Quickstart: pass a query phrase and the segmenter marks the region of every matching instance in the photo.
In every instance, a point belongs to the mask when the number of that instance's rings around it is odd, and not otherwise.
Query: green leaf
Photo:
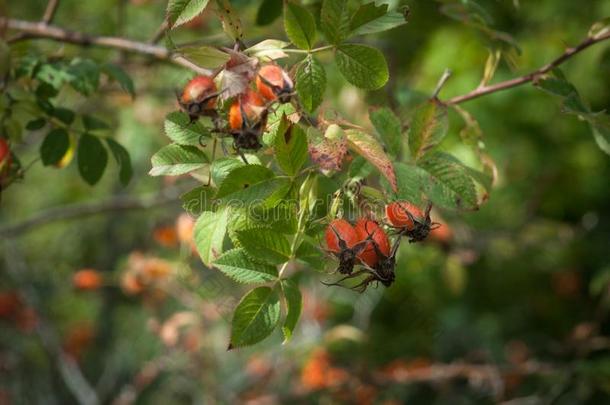
[[[281,264],[289,260],[290,252],[290,246],[288,241],[284,235],[270,229],[264,228],[253,228],[249,229],[237,231],[236,235],[241,247],[243,247],[248,256],[254,260],[273,265]]]
[[[418,163],[418,166],[427,172],[429,176],[425,189],[428,196],[436,205],[450,208],[465,209],[473,210],[478,208],[477,196],[475,186],[471,177],[468,173],[465,167],[454,158],[440,152],[436,152],[427,156]]]
[[[151,158],[152,168],[148,174],[152,176],[158,176],[162,175],[175,176],[191,172],[202,168],[208,163],[208,159],[204,152],[194,146],[190,146],[174,144],[171,144],[164,147],[160,150]]]
[[[286,302],[287,312],[282,331],[284,335],[284,343],[287,343],[291,338],[300,317],[302,309],[302,296],[298,286],[295,281],[287,279],[282,281],[281,286]]]
[[[239,167],[231,171],[220,185],[216,197],[224,203],[270,203],[270,201],[277,203],[286,193],[290,185],[290,181],[285,178],[276,178],[272,171],[260,165],[255,165],[252,164]]]
[[[199,15],[205,8],[210,0],[169,0],[166,11],[167,18],[170,28],[175,28],[190,21]]]
[[[106,123],[92,116],[88,115],[83,115],[81,118],[83,125],[86,131],[90,132],[97,131],[109,130],[110,128]]]
[[[246,166],[242,159],[231,157],[223,157],[217,159],[212,162],[211,168],[211,172],[212,182],[217,186],[223,183],[226,178],[230,172],[239,167]]]
[[[419,159],[441,142],[448,130],[448,120],[446,107],[431,99],[417,109],[412,118],[408,136],[411,153],[414,159]]]
[[[315,245],[308,241],[303,241],[297,249],[295,256],[296,259],[304,262],[311,266],[315,270],[320,271],[324,269],[324,268],[327,263],[327,259],[320,250],[319,246]]]
[[[324,0],[322,5],[320,18],[321,22],[321,27],[325,35],[329,42],[336,45],[342,42],[348,35],[350,28],[350,11],[346,0]]]
[[[73,88],[84,95],[88,96],[97,91],[99,86],[100,74],[100,68],[96,63],[90,60],[77,58],[73,60],[68,68],[68,74],[71,76],[69,81]]]
[[[107,137],[106,141],[116,161],[119,166],[119,179],[122,185],[125,186],[128,184],[133,175],[133,171],[130,156],[128,151],[120,144],[112,139],[108,138]]]
[[[103,65],[102,64],[102,69],[105,74],[110,78],[116,81],[124,91],[128,93],[133,97],[135,97],[135,87],[133,82],[131,78],[120,66],[113,64],[108,63]]]
[[[206,266],[211,267],[213,262],[220,257],[223,251],[223,245],[224,239],[227,229],[229,214],[229,208],[223,208],[216,212],[208,211],[204,211],[198,218],[194,228],[194,239],[196,247],[202,261]]]
[[[222,23],[223,31],[228,35],[230,39],[236,42],[243,40],[243,30],[241,22],[238,15],[233,8],[229,0],[216,0],[216,5],[215,10]]]
[[[370,112],[369,117],[373,125],[390,152],[395,157],[400,156],[402,145],[402,134],[401,123],[398,117],[387,107],[381,107],[383,108],[374,109]]]
[[[244,53],[250,56],[262,59],[269,59],[273,60],[289,56],[282,50],[287,47],[291,44],[288,42],[272,39],[268,39],[260,42],[245,50]]]
[[[373,2],[361,5],[352,18],[350,24],[350,35],[362,35],[381,32],[392,29],[407,23],[407,13],[405,8],[402,12],[396,11],[387,12],[388,4],[382,4],[378,6]]]
[[[261,341],[272,333],[279,321],[280,317],[280,304],[279,295],[277,291],[268,287],[258,287],[247,293],[238,304],[233,315],[231,336],[228,350],[239,347],[252,345]]]
[[[376,139],[368,134],[358,130],[351,129],[345,131],[350,147],[360,155],[376,167],[380,172],[389,182],[393,190],[397,190],[397,184],[394,169],[392,162]]]
[[[203,127],[199,120],[193,122],[192,123],[187,113],[175,111],[170,113],[166,116],[164,124],[165,134],[174,142],[181,145],[188,145],[199,146],[201,137],[209,137],[210,135],[207,129]]]
[[[46,120],[43,118],[39,118],[29,121],[26,125],[26,129],[32,131],[37,130],[43,128],[46,124]]]
[[[257,12],[256,20],[256,24],[260,26],[264,26],[270,24],[281,15],[282,7],[282,0],[263,0]]]
[[[181,195],[182,205],[184,210],[191,215],[195,216],[199,216],[202,212],[211,210],[211,203],[214,190],[207,186],[199,186]]]
[[[234,249],[227,252],[214,262],[214,266],[223,272],[227,276],[240,283],[262,283],[276,280],[278,277],[278,272],[276,267],[269,265],[263,264],[253,261],[248,257],[243,249]]]
[[[280,168],[289,176],[295,176],[299,171],[307,159],[307,142],[305,133],[299,125],[295,124],[288,124],[286,130],[276,136],[275,149],[274,147],[276,160]]]
[[[426,182],[430,180],[428,174],[423,170],[417,166],[400,162],[396,162],[394,165],[397,179],[397,186],[396,198],[399,200],[407,200],[417,205],[421,206],[424,201],[423,196]]]
[[[296,110],[292,103],[285,103],[279,105],[274,111],[270,111],[269,115],[267,120],[266,131],[263,135],[263,142],[267,145],[271,146],[275,144],[275,137],[284,116],[288,117],[290,121],[294,122],[298,122],[300,118],[299,114]]]
[[[50,131],[45,138],[40,147],[40,154],[43,165],[46,166],[57,164],[63,157],[70,147],[70,140],[67,131],[61,128],[57,128]]]
[[[51,115],[67,125],[71,125],[74,121],[76,115],[73,111],[62,107],[56,107],[51,111]]]
[[[336,52],[336,62],[339,70],[348,82],[358,87],[368,90],[374,90],[380,88],[388,81],[389,73],[385,58],[379,50],[368,46],[357,44],[344,44],[337,47]]]
[[[284,25],[287,36],[293,44],[302,49],[312,49],[315,44],[316,36],[316,24],[313,16],[306,8],[291,2],[286,2],[284,9]]]
[[[324,68],[312,55],[308,55],[299,66],[296,75],[296,89],[301,103],[306,110],[311,113],[322,103],[326,87],[326,73]]]
[[[214,47],[208,46],[190,46],[188,47],[183,47],[176,50],[176,52],[183,56],[190,61],[201,67],[212,69],[222,66],[230,59],[230,55]]]
[[[77,151],[77,158],[78,168],[82,178],[89,184],[93,185],[99,181],[106,167],[108,159],[108,154],[102,143],[98,138],[88,134],[83,134],[80,138]]]
[[[599,148],[606,153],[610,155],[610,116],[606,114],[602,113],[592,114],[586,117],[586,118],[590,125],[595,140]]]

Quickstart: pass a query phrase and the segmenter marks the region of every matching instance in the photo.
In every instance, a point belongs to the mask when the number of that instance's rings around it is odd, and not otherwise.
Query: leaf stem
[[[288,49],[281,49],[277,49],[287,53],[302,54],[311,54],[321,52],[330,49],[334,48],[334,45],[326,45],[328,46],[323,46],[318,48],[310,49],[312,50],[292,49],[294,48]]]

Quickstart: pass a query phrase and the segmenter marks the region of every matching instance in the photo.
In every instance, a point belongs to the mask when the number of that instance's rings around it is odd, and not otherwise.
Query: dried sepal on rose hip
[[[229,120],[229,131],[234,140],[234,146],[238,151],[244,149],[257,150],[261,148],[260,138],[265,128],[267,119],[267,107],[262,97],[254,90],[248,89],[246,92],[238,96],[232,103],[229,109],[228,122]]]
[[[370,219],[362,218],[356,222],[355,228],[357,235],[359,241],[363,241],[365,243],[365,247],[357,256],[363,264],[365,264],[372,268],[375,267],[380,259],[378,252],[385,256],[388,256],[390,252],[390,243],[387,235],[377,222]]]
[[[274,64],[269,64],[261,67],[256,77],[256,87],[260,94],[268,101],[275,101],[277,100],[282,103],[288,103],[294,91],[294,86],[293,82],[287,73],[280,67]]]
[[[216,85],[210,76],[202,75],[198,75],[189,81],[184,88],[182,92],[178,97],[178,101],[181,107],[189,116],[192,122],[201,116],[216,116],[217,99],[219,94]]]
[[[398,230],[399,234],[409,237],[409,243],[422,241],[427,238],[431,230],[438,228],[439,224],[432,222],[430,218],[430,211],[433,206],[429,203],[424,211],[414,204],[408,201],[396,201],[385,206],[386,217],[390,225]]]

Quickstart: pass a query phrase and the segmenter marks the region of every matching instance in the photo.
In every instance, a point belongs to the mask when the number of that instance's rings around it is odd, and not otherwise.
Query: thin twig
[[[610,39],[610,31],[608,31],[596,36],[588,37],[575,47],[569,48],[560,56],[551,62],[528,74],[515,78],[491,85],[482,86],[466,94],[454,97],[444,102],[446,104],[458,104],[492,93],[518,86],[535,80],[542,75],[557,67],[578,53],[597,43]]]
[[[41,21],[45,24],[49,24],[52,22],[56,12],[59,4],[59,0],[49,0],[43,16]]]
[[[20,32],[20,35],[14,37],[6,41],[10,43],[28,39],[46,39],[64,43],[69,43],[82,46],[95,46],[116,49],[151,56],[159,60],[173,63],[187,68],[201,74],[205,74],[209,75],[212,71],[200,67],[180,56],[173,55],[170,50],[164,47],[131,40],[119,37],[105,36],[95,36],[80,32],[67,30],[59,27],[38,22],[34,22],[21,20],[0,18],[0,24],[7,24],[8,28]]]
[[[50,209],[23,221],[14,223],[0,227],[0,237],[15,237],[21,234],[41,226],[54,222],[85,217],[108,212],[133,210],[142,209],[148,209],[161,206],[175,202],[179,196],[184,190],[176,188],[167,189],[161,193],[156,193],[152,196],[136,197],[119,195],[100,202],[74,204]]]

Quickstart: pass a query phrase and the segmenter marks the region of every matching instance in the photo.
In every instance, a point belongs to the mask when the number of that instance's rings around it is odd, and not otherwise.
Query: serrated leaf
[[[397,187],[396,198],[399,200],[404,200],[409,201],[419,206],[423,205],[424,199],[424,191],[426,183],[429,179],[428,174],[422,169],[414,165],[400,162],[396,162],[394,165],[397,179]]]
[[[133,81],[129,75],[119,66],[114,64],[107,63],[107,64],[102,65],[102,69],[105,74],[109,77],[116,81],[123,90],[127,92],[133,97],[135,97],[135,87]]]
[[[211,173],[212,181],[216,186],[220,185],[224,181],[231,171],[239,167],[245,166],[245,163],[241,159],[230,157],[223,157],[213,161],[211,167]]]
[[[371,2],[360,6],[352,18],[349,27],[350,31],[350,35],[362,35],[381,32],[398,27],[407,23],[407,9],[403,9],[402,12],[396,11],[387,11],[388,7],[386,3],[378,6],[373,2]]]
[[[327,258],[322,254],[319,247],[307,241],[303,241],[299,246],[296,251],[295,255],[296,259],[304,262],[310,265],[314,270],[319,271],[323,270],[327,262]]]
[[[281,122],[284,116],[292,123],[297,123],[300,119],[300,114],[291,103],[284,103],[279,106],[273,111],[271,111],[267,119],[266,131],[263,135],[263,142],[267,145],[271,146],[275,144],[275,138]]]
[[[348,7],[347,0],[324,0],[322,5],[320,18],[321,22],[321,27],[325,35],[329,42],[336,45],[342,42],[347,36],[350,30],[350,11]]]
[[[204,68],[213,69],[223,65],[231,58],[229,54],[211,46],[190,46],[188,47],[183,47],[176,50],[176,53],[199,66]]]
[[[356,86],[368,90],[374,90],[382,87],[388,81],[389,75],[388,67],[385,59],[382,53],[378,50],[368,46],[357,44],[344,44],[337,47],[335,55],[338,68],[347,81]]]
[[[262,166],[249,164],[232,170],[219,187],[216,198],[224,203],[236,203],[240,204],[245,203],[264,204],[270,206],[277,204],[282,197],[286,194],[290,187],[290,181],[285,178],[276,178],[272,171]]]
[[[285,236],[267,228],[251,228],[249,229],[237,231],[236,235],[241,247],[243,247],[248,256],[254,260],[272,265],[277,265],[288,261],[290,254],[290,246],[288,241]]]
[[[67,131],[61,128],[57,128],[52,130],[47,134],[40,147],[40,155],[43,165],[46,166],[57,164],[63,157],[70,147],[70,140]]]
[[[307,142],[305,133],[301,127],[297,124],[286,124],[287,128],[276,136],[276,140],[274,149],[276,161],[281,169],[289,176],[295,176],[299,171],[307,159]],[[286,118],[284,122],[288,122]]]
[[[340,170],[348,151],[347,144],[347,139],[343,130],[337,124],[331,124],[323,135],[320,131],[313,127],[308,128],[307,132],[308,150],[311,158],[314,163],[319,165],[320,169],[327,171],[336,171]]]
[[[205,8],[210,0],[169,0],[166,11],[167,19],[169,23],[169,28],[174,28],[184,24],[190,21],[199,15]]]
[[[98,138],[88,134],[83,134],[80,138],[77,151],[77,160],[79,172],[81,176],[88,184],[93,185],[99,181],[106,167],[108,159],[108,154],[102,143]]]
[[[188,145],[199,146],[201,137],[209,137],[210,135],[208,130],[198,121],[191,122],[191,121],[187,113],[175,111],[170,113],[166,116],[164,124],[165,134],[174,142],[181,145]]]
[[[181,195],[180,197],[182,204],[184,210],[191,215],[195,216],[199,216],[202,212],[211,210],[211,203],[214,190],[207,186],[199,186]]]
[[[379,135],[387,147],[389,152],[395,157],[400,156],[402,145],[402,127],[399,119],[388,107],[382,107],[370,111],[369,117],[371,122]]]
[[[313,15],[305,8],[289,1],[285,3],[284,10],[284,25],[286,33],[291,42],[299,48],[304,49],[312,49],[315,44],[316,38],[316,25]]]
[[[229,37],[231,39],[236,42],[241,41],[243,37],[243,30],[241,22],[238,15],[233,8],[229,0],[216,0],[216,6],[215,10],[218,16],[222,23],[223,30]]]
[[[478,204],[476,190],[472,179],[466,171],[464,166],[457,162],[454,158],[450,157],[443,153],[437,152],[427,156],[418,162],[418,166],[427,172],[429,179],[425,187],[426,192],[429,198],[437,205],[450,208],[465,209],[478,209]]]
[[[379,170],[382,175],[388,180],[393,190],[397,191],[397,183],[393,165],[391,161],[377,140],[373,136],[358,130],[350,129],[345,131],[350,148],[363,157]]]
[[[277,59],[284,58],[288,56],[283,50],[285,48],[290,45],[290,43],[283,41],[272,39],[268,39],[260,42],[249,48],[244,51],[247,55],[261,59],[275,60]],[[280,9],[281,11],[281,4]]]
[[[257,12],[256,20],[256,24],[260,26],[264,26],[270,24],[281,15],[282,11],[282,0],[263,0]]]
[[[228,349],[252,345],[261,341],[272,333],[279,321],[280,317],[280,306],[279,295],[277,291],[268,287],[259,287],[252,290],[245,295],[236,307],[233,317],[230,343]]]
[[[448,127],[447,108],[433,99],[418,107],[412,118],[408,137],[411,154],[416,159],[420,158],[440,143],[447,133]]]
[[[229,208],[223,208],[215,212],[209,211],[204,211],[198,218],[194,228],[194,239],[196,247],[202,261],[206,266],[211,267],[213,261],[220,257],[223,252],[223,244],[225,235],[227,230],[227,226],[229,215]]]
[[[311,113],[322,103],[326,87],[326,73],[324,68],[312,55],[308,55],[300,64],[296,73],[296,89],[301,103],[306,110]]]
[[[119,166],[119,179],[122,185],[126,186],[129,182],[133,175],[133,171],[130,157],[129,153],[122,145],[115,141],[111,139],[107,138],[106,141],[116,161]]]
[[[299,288],[295,281],[287,279],[283,280],[281,284],[285,299],[286,302],[287,312],[282,331],[284,335],[284,343],[287,343],[291,338],[300,317],[302,309],[302,296]]]
[[[243,249],[234,249],[224,253],[221,257],[214,261],[214,265],[226,275],[239,283],[262,283],[276,280],[278,276],[277,268],[273,266],[259,263],[252,260],[248,257]]]
[[[204,152],[193,146],[171,144],[164,147],[151,157],[152,167],[148,174],[152,176],[159,176],[164,175],[171,176],[175,176],[191,172],[205,167],[208,163],[208,159]]]

